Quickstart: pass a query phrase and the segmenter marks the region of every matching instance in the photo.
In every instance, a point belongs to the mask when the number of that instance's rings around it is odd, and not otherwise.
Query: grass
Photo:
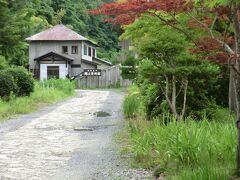
[[[125,117],[128,118],[135,118],[144,114],[143,111],[143,106],[141,102],[140,94],[138,92],[137,86],[130,86],[128,89],[128,96],[125,97],[123,104],[123,112]]]
[[[185,122],[177,122],[174,117],[168,114],[164,114],[160,117],[150,121],[146,121],[145,119],[138,116],[128,120],[128,125],[127,129],[129,133],[127,138],[130,146],[123,151],[133,154],[132,165],[136,167],[142,167],[148,169],[155,169],[155,175],[166,174],[166,179],[199,180],[210,180],[233,179],[236,162],[237,131],[235,125],[235,117],[229,114],[229,112],[225,109],[218,109],[216,112],[216,119],[210,121],[204,117],[201,121],[196,121],[188,117]],[[129,117],[129,114],[135,114],[131,112],[142,111],[138,109],[139,107],[132,101],[139,101],[139,96],[134,95],[134,93],[130,93],[130,95],[126,97],[124,104],[124,111],[125,117]],[[166,125],[162,122],[170,122]]]
[[[189,122],[176,122],[174,120],[167,125],[162,125],[161,121],[157,119],[152,122],[147,122],[143,120],[137,121],[137,120],[130,122],[129,127],[131,134],[132,151],[134,154],[134,162],[135,166],[140,166],[146,168],[153,168],[159,165],[164,171],[168,175],[174,179],[228,179],[234,174],[236,147],[236,139],[237,135],[233,120],[228,123],[210,122],[205,120],[198,122],[189,119]]]
[[[35,85],[35,89],[33,93],[28,97],[12,97],[9,102],[1,101],[0,99],[0,120],[8,119],[16,115],[20,114],[24,114],[36,111],[42,106],[46,104],[51,104],[63,99],[64,99],[74,94],[74,87],[72,83],[68,81],[62,80],[47,80],[49,81],[41,82],[36,82]]]

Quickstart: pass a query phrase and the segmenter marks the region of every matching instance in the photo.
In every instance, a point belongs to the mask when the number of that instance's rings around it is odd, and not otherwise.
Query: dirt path
[[[120,129],[123,123],[121,109],[124,94],[119,92],[105,91],[78,91],[77,96],[65,102],[31,115],[27,115],[17,119],[1,124],[0,131],[0,179],[56,179],[69,179],[73,180],[90,179],[145,179],[150,174],[141,170],[128,170],[120,164],[118,160],[116,147],[112,140],[113,135]],[[103,117],[97,117],[95,113],[100,111],[107,112],[111,116]]]

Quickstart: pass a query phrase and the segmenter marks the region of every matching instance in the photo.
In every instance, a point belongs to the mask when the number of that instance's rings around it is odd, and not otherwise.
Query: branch
[[[217,20],[218,16],[217,14],[216,14],[212,23],[210,30],[213,31],[213,29]]]
[[[179,118],[179,116],[176,110],[176,108],[174,108],[172,103],[168,95],[169,87],[169,81],[167,76],[165,76],[166,80],[165,94],[164,94],[167,101],[172,112],[176,117],[178,120]]]
[[[228,53],[233,54],[234,54],[234,52],[228,44],[227,44],[223,41],[215,37],[213,33],[213,29],[212,29],[214,25],[216,20],[214,22],[214,24],[212,24],[211,28],[208,27],[194,16],[192,15],[190,15],[192,14],[188,12],[187,14],[198,23],[205,28],[208,33],[209,33],[212,38],[222,45],[222,46]],[[216,19],[217,17],[214,18]]]
[[[232,67],[235,72],[240,76],[240,71],[236,68],[234,64],[231,64]]]
[[[172,28],[177,30],[178,31],[182,33],[191,41],[197,46],[198,46],[196,41],[192,38],[192,35],[191,35],[183,29],[182,29],[179,27],[178,27],[175,25],[170,21],[165,19],[161,16],[155,12],[153,12],[149,11],[148,13],[157,17],[161,21],[165,23],[165,25],[172,27]]]

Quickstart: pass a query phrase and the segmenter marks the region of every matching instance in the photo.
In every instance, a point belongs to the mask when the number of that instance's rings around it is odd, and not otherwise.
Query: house
[[[94,42],[80,35],[72,30],[61,24],[59,24],[51,28],[27,38],[26,40],[29,42],[29,68],[36,78],[41,80],[53,78],[63,78],[75,76],[81,73],[86,69],[102,69],[110,67],[111,63],[107,61],[101,59],[97,57],[97,44]]]

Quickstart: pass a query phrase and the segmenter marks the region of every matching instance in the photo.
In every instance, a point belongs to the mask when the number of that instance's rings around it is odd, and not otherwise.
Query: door
[[[53,79],[51,78],[59,79],[59,66],[48,66],[47,69],[47,79]]]

